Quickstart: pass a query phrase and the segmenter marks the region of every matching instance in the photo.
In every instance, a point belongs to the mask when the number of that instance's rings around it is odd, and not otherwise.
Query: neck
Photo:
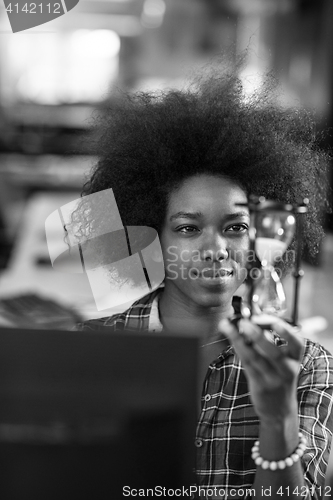
[[[218,325],[221,319],[231,317],[234,313],[232,305],[232,297],[227,301],[217,307],[209,307],[196,304],[186,296],[179,291],[176,287],[168,285],[168,281],[166,281],[165,289],[161,296],[159,303],[159,308],[160,318],[164,328],[173,331],[181,330],[184,333],[199,333],[201,337],[208,341],[215,338],[218,331]]]

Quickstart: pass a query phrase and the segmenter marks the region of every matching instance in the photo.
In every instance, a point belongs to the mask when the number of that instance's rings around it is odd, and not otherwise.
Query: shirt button
[[[211,400],[212,396],[210,394],[206,394],[204,397],[204,400],[207,402]]]
[[[199,448],[202,447],[203,443],[202,439],[196,439],[195,442],[195,446]]]

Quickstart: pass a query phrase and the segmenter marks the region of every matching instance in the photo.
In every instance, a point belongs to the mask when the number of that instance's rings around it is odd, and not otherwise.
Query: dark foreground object
[[[0,329],[0,465],[1,469],[0,500],[91,500],[123,498],[123,486],[138,489],[159,486],[173,489],[193,484],[194,448],[196,401],[197,338],[133,333],[82,332]]]

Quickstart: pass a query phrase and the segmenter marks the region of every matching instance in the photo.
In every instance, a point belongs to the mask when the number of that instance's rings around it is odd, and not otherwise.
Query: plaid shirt
[[[229,492],[232,498],[243,498],[242,493],[251,488],[255,479],[256,467],[251,457],[251,449],[259,434],[259,420],[251,403],[249,391],[244,371],[234,351],[230,345],[219,357],[210,364],[203,386],[202,401],[202,408],[197,427],[195,443],[197,450],[197,476],[198,486],[207,491],[207,498],[215,498],[214,490],[219,494],[223,491]],[[304,496],[304,488],[299,490],[304,500],[321,498],[324,494],[325,476],[328,461],[333,425],[333,358],[321,345],[305,339],[305,349],[299,373],[297,393],[299,408],[300,429],[307,438],[308,446],[304,455],[301,459],[304,471],[304,477],[309,490],[308,494]],[[107,326],[114,331],[126,329],[142,331],[147,331],[153,302],[162,289],[158,289],[136,302],[125,312],[109,317],[87,321],[79,325],[77,329],[86,329],[99,330]],[[278,346],[280,339],[276,336],[274,340]]]

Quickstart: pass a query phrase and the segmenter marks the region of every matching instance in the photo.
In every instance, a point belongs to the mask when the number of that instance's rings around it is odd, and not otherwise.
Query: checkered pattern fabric
[[[132,304],[130,308],[124,312],[107,317],[90,320],[77,324],[76,330],[100,330],[107,327],[112,331],[130,330],[143,332],[148,331],[149,323],[149,319],[153,302],[155,298],[164,288],[158,288],[158,289]]]
[[[211,488],[222,489],[227,492],[250,488],[254,481],[256,468],[251,456],[251,448],[259,434],[259,420],[251,403],[249,391],[244,371],[231,345],[215,360],[210,365],[203,385],[202,400],[202,408],[197,427],[195,443],[197,450],[197,476],[198,486],[203,490],[207,490],[207,498],[213,499]],[[304,354],[300,369],[297,392],[299,407],[300,429],[307,438],[308,447],[302,459],[305,480],[309,490],[308,495],[301,498],[308,500],[313,499],[317,500],[322,497],[332,435],[333,419],[333,357],[319,344],[306,340]],[[135,303],[124,313],[83,323],[77,328],[99,330],[108,326],[113,332],[125,329],[147,331],[152,303],[157,294],[163,291],[159,289]],[[279,344],[277,336],[274,343]],[[242,498],[233,494],[233,498]]]

